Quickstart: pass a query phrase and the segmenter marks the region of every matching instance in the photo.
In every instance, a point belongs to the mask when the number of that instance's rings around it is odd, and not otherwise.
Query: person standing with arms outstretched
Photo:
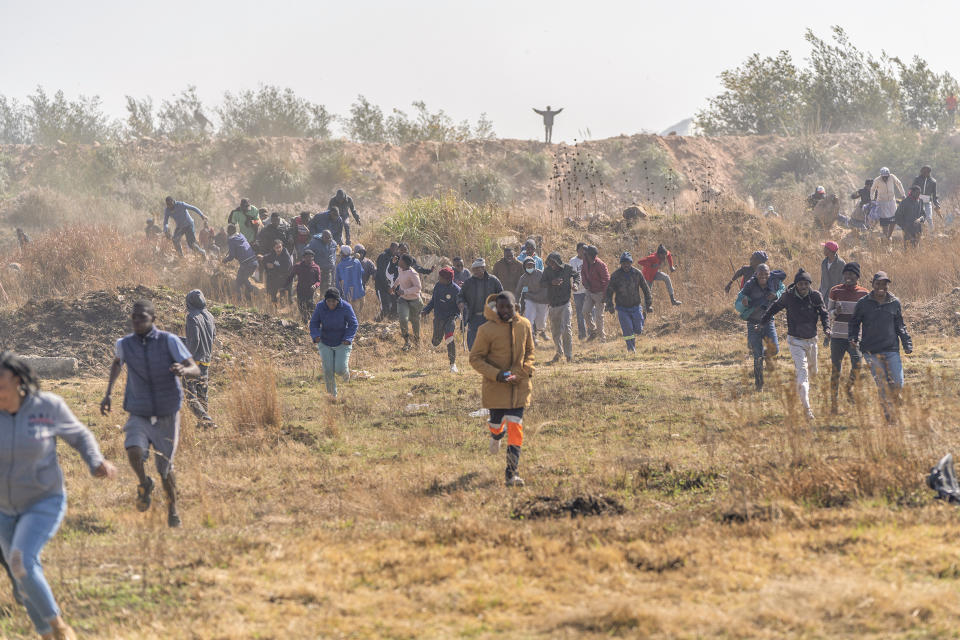
[[[65,514],[67,501],[63,476],[57,456],[57,438],[62,439],[79,452],[92,475],[99,478],[115,478],[117,469],[105,460],[93,435],[73,414],[62,398],[39,390],[39,380],[29,365],[10,351],[0,352],[0,431],[5,435],[0,444],[0,547],[9,564],[11,573],[35,629],[42,638],[73,639],[77,636],[64,620],[44,575],[40,559],[42,549],[58,530]]]
[[[482,375],[482,405],[489,410],[488,424],[490,435],[489,450],[492,455],[498,453],[502,439],[506,436],[508,444],[505,477],[506,487],[521,487],[525,483],[517,474],[523,438],[522,422],[524,410],[530,403],[532,387],[531,378],[534,372],[534,346],[530,322],[516,312],[515,298],[511,292],[505,291],[487,296],[483,307],[487,321],[479,327],[469,358],[471,366]]]
[[[544,110],[533,109],[536,113],[542,116],[545,129],[545,143],[550,144],[552,140],[552,129],[555,115],[559,114],[564,109],[561,108],[552,112],[550,105],[547,105],[546,109]]]
[[[177,507],[176,486],[173,465],[180,433],[180,409],[184,398],[180,377],[196,378],[201,373],[190,352],[176,335],[157,329],[155,325],[155,308],[153,302],[142,300],[134,303],[131,314],[133,332],[117,341],[106,393],[100,405],[101,414],[105,416],[111,412],[111,393],[124,365],[128,366],[123,408],[129,415],[124,427],[125,439],[124,445],[130,464],[138,478],[136,505],[137,511],[146,512],[150,507],[154,481],[146,472],[145,465],[151,445],[155,453],[155,461],[168,501],[168,527],[180,527],[181,521]]]

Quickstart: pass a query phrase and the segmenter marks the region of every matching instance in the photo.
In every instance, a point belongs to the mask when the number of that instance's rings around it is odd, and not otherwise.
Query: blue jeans
[[[349,359],[352,348],[352,344],[348,345],[341,344],[334,347],[327,346],[322,341],[317,344],[318,351],[321,357],[324,378],[327,391],[336,398],[337,394],[337,386],[335,374],[339,374],[345,380],[349,379]]]
[[[635,338],[642,333],[644,322],[644,316],[642,312],[641,307],[639,305],[632,307],[627,307],[615,306],[622,332],[628,351],[635,351]]]
[[[765,350],[764,343],[765,338],[769,340],[772,346],[772,352],[768,355],[773,356],[779,352],[779,347],[778,338],[773,319],[764,325],[747,321],[747,334],[748,346],[754,359],[754,370],[755,382],[757,389],[762,389],[763,385],[763,370]]]
[[[15,578],[29,616],[38,634],[42,635],[52,633],[51,621],[61,614],[44,574],[39,556],[44,546],[58,530],[66,512],[66,496],[61,494],[41,499],[16,516],[0,514],[0,546]]]
[[[901,357],[899,351],[877,353],[862,353],[863,357],[866,361],[878,386],[881,400],[884,405],[884,412],[889,418],[888,399],[888,391],[893,389],[895,396],[904,385],[904,378]]]
[[[925,221],[928,226],[930,232],[934,231],[933,230],[933,217],[932,202],[922,202],[923,216]]]
[[[475,314],[468,319],[467,326],[467,344],[468,350],[472,349],[479,327],[486,321],[486,319],[483,314]]]
[[[576,317],[578,332],[578,339],[583,340],[587,335],[586,324],[583,312],[583,308],[587,293],[578,293],[573,295],[576,313]]]

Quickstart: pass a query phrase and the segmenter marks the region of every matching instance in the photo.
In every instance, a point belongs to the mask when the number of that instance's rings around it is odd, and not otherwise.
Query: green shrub
[[[250,178],[249,196],[259,202],[280,203],[304,201],[307,191],[303,174],[279,159],[274,158],[263,160]]]
[[[471,203],[482,205],[504,206],[510,199],[510,187],[499,173],[487,168],[478,168],[462,171],[457,178],[458,188],[463,198]]]
[[[349,158],[344,152],[342,148],[337,148],[333,153],[322,156],[317,160],[310,172],[310,184],[324,191],[329,191],[337,188],[353,180],[356,174],[350,162]]]
[[[436,197],[423,197],[411,199],[396,206],[394,213],[383,220],[379,230],[384,240],[405,242],[429,253],[452,255],[458,253],[468,256],[480,255],[493,258],[497,252],[493,238],[504,229],[505,214],[502,210],[492,205],[479,205],[465,200],[452,191]]]

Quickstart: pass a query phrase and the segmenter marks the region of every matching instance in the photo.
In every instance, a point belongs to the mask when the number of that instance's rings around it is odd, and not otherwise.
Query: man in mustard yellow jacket
[[[532,385],[531,380],[534,370],[534,346],[530,321],[516,313],[515,295],[508,291],[487,296],[484,312],[487,321],[479,327],[469,358],[471,366],[483,376],[482,391],[482,405],[489,410],[490,454],[499,452],[501,439],[506,436],[508,445],[505,478],[507,487],[523,486],[524,482],[517,474],[523,435],[522,421],[524,409],[530,404]]]

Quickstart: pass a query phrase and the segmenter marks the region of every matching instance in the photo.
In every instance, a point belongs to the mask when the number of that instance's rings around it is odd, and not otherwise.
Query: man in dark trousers
[[[420,313],[425,316],[434,311],[433,333],[431,341],[434,347],[439,346],[442,342],[446,345],[451,373],[457,373],[458,369],[456,365],[456,348],[455,337],[456,321],[460,314],[457,301],[461,288],[453,282],[454,273],[452,267],[444,267],[439,272],[439,281],[434,287],[430,301]]]
[[[467,324],[467,349],[471,349],[480,326],[486,322],[485,311],[485,306],[488,296],[504,291],[502,285],[496,277],[487,272],[485,259],[481,257],[472,262],[471,277],[465,281],[458,297],[458,302],[462,316]]]
[[[165,198],[165,208],[163,222],[163,233],[169,236],[168,220],[172,217],[176,225],[171,239],[179,256],[183,257],[180,239],[185,236],[189,247],[206,259],[206,251],[196,243],[195,223],[189,212],[193,212],[206,222],[208,218],[196,207],[181,201],[175,201],[170,195]]]
[[[397,242],[391,242],[388,248],[383,251],[376,259],[375,286],[380,302],[381,310],[377,320],[379,321],[397,317],[397,298],[393,294],[388,270],[398,250],[399,246]]]
[[[550,105],[547,105],[546,109],[544,110],[533,109],[536,113],[542,116],[545,129],[545,143],[550,144],[552,137],[552,129],[555,115],[559,114],[564,109],[561,108],[552,112]]]
[[[520,278],[524,273],[524,268],[522,262],[518,261],[514,254],[513,248],[509,246],[503,246],[503,257],[494,264],[492,271],[493,275],[497,277],[504,289],[510,291],[515,291]]]
[[[933,209],[939,212],[941,207],[937,194],[937,182],[932,176],[932,170],[930,166],[925,165],[920,170],[920,175],[915,178],[912,186],[920,188],[919,200],[922,204],[925,222],[927,223],[930,232],[934,230],[933,219]]]
[[[351,244],[350,221],[351,214],[359,227],[361,224],[360,220],[351,197],[345,193],[343,189],[338,189],[334,197],[329,200],[328,208],[332,211],[337,211],[342,221],[342,226],[346,236],[345,241],[347,244]]]
[[[296,277],[297,281],[296,290],[298,308],[300,313],[301,320],[305,325],[310,321],[314,308],[313,300],[315,290],[323,285],[321,270],[314,260],[314,252],[310,249],[304,249],[302,260],[293,266],[287,277],[286,286],[290,285]]]
[[[143,300],[134,303],[131,314],[133,332],[117,341],[106,393],[100,405],[101,414],[105,416],[111,412],[111,392],[125,364],[128,370],[123,406],[129,415],[124,430],[128,460],[139,480],[136,503],[137,510],[143,512],[149,510],[154,482],[146,473],[145,466],[150,447],[154,448],[156,465],[168,500],[168,527],[180,527],[181,521],[177,507],[176,485],[173,470],[174,459],[179,439],[180,413],[183,396],[180,377],[199,377],[200,371],[187,348],[177,336],[157,329],[155,325],[155,308],[152,302]]]

